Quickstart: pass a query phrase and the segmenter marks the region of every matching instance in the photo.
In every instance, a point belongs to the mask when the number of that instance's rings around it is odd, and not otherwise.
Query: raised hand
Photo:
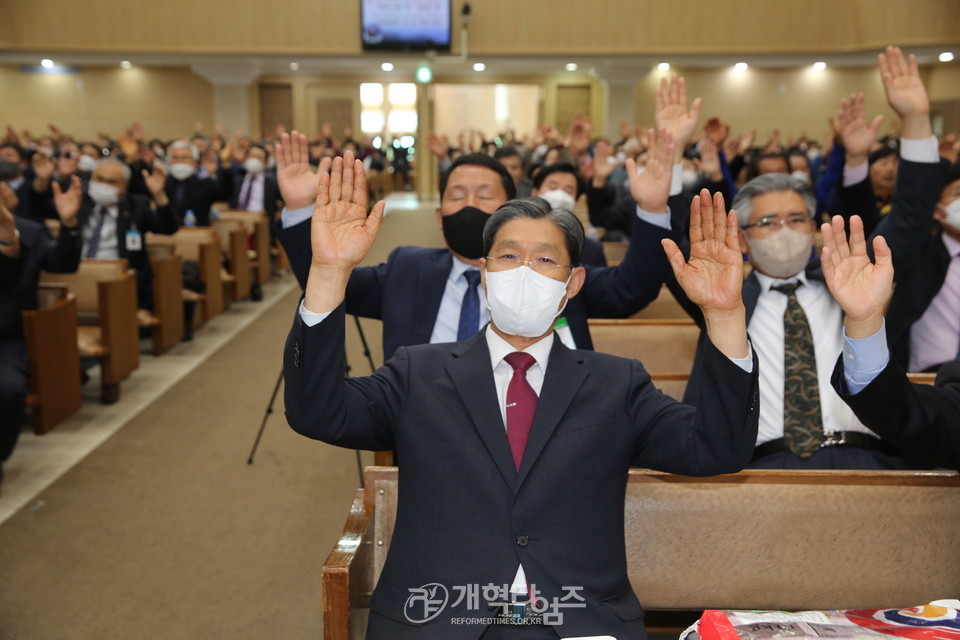
[[[708,175],[713,182],[720,182],[723,178],[722,170],[717,145],[709,136],[702,139],[700,143],[700,154],[701,158],[700,167],[702,171]]]
[[[385,202],[380,200],[367,216],[367,187],[363,163],[355,158],[353,152],[347,151],[343,158],[334,158],[331,173],[320,173],[316,195],[316,208],[311,221],[312,264],[307,284],[304,306],[311,311],[320,313],[332,310],[342,301],[351,271],[369,252],[382,222]]]
[[[683,149],[690,140],[699,118],[701,99],[697,98],[688,106],[685,79],[673,73],[669,81],[662,77],[660,86],[656,90],[656,105],[655,120],[657,129],[665,129],[671,136],[676,145],[675,152],[675,160],[679,163]]]
[[[46,184],[51,178],[54,172],[55,166],[53,160],[44,153],[38,151],[31,157],[31,162],[35,175],[36,179],[44,183],[44,189],[46,188]]]
[[[745,312],[741,294],[743,278],[743,261],[739,246],[737,218],[733,210],[726,214],[724,199],[718,192],[712,198],[706,188],[692,201],[690,221],[690,258],[686,262],[677,244],[668,238],[661,241],[677,280],[690,300],[701,307],[710,339],[726,356],[743,359],[748,354]]]
[[[438,136],[433,130],[428,133],[427,145],[431,152],[437,156],[438,160],[442,160],[448,156],[449,152],[449,140],[446,135]]]
[[[330,160],[325,158],[321,163],[319,170],[315,173],[309,162],[309,146],[306,136],[294,130],[291,134],[283,133],[275,149],[277,164],[277,179],[285,205],[292,210],[307,207],[316,200],[320,174],[329,170]]]
[[[835,130],[841,138],[846,154],[846,162],[848,166],[858,166],[866,162],[871,147],[877,141],[879,128],[884,117],[878,114],[868,126],[865,119],[865,100],[863,92],[841,100],[841,107],[837,115]]]
[[[844,231],[844,221],[842,217],[834,216],[831,223],[824,223],[821,228],[823,243],[821,262],[825,280],[830,291],[844,311],[848,335],[853,338],[869,337],[879,330],[883,323],[884,311],[893,291],[893,277],[894,273],[891,252],[884,238],[880,235],[874,238],[873,245],[876,263],[872,263],[867,253],[863,224],[859,216],[850,217],[850,239],[848,244]]]
[[[889,105],[898,113],[903,121],[903,137],[909,139],[922,139],[930,137],[932,133],[929,116],[930,108],[929,98],[920,76],[915,55],[911,54],[908,62],[899,48],[888,46],[885,52],[878,55],[878,61],[882,80]]]
[[[616,168],[618,164],[610,161],[613,156],[612,149],[609,144],[602,140],[595,145],[594,150],[593,172],[592,181],[594,187],[601,188],[605,185],[607,180]]]
[[[16,236],[16,222],[9,203],[11,194],[13,198],[12,202],[16,202],[16,197],[12,190],[4,183],[0,182],[0,240],[7,242],[12,242]],[[20,247],[17,245],[5,245],[0,247],[0,253],[10,257],[16,258],[20,253]]]
[[[54,198],[54,205],[63,225],[69,228],[74,228],[77,224],[77,217],[83,198],[81,181],[78,176],[72,175],[70,182],[70,186],[66,192],[62,191],[60,185],[57,181],[53,181],[52,186]]]
[[[574,118],[566,140],[566,145],[574,158],[579,158],[585,155],[590,143],[593,124],[589,118],[580,113],[576,113]]]
[[[636,163],[632,158],[628,158],[625,163],[629,181],[631,195],[642,209],[651,213],[663,213],[668,211],[667,205],[672,177],[675,149],[671,134],[661,128],[655,137],[652,129],[647,134],[652,143],[648,153],[647,163],[643,173],[638,174]]]
[[[217,155],[212,149],[207,149],[203,154],[201,158],[201,163],[211,178],[217,179],[220,168]]]
[[[722,121],[717,117],[712,117],[705,122],[704,130],[705,136],[711,140],[717,147],[721,147],[729,135],[730,131],[730,125]]]
[[[155,162],[151,172],[144,170],[141,171],[145,184],[148,189],[153,196],[155,200],[165,199],[165,188],[167,177],[167,172],[159,162]]]

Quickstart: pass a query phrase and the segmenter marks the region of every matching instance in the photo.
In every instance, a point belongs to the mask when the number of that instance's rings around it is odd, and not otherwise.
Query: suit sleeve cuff
[[[637,217],[641,220],[655,226],[669,230],[671,229],[671,215],[669,205],[666,213],[653,213],[646,211],[637,205],[636,209]]]
[[[295,226],[311,218],[315,208],[314,204],[300,209],[288,210],[285,206],[281,213],[281,227],[285,229]]]
[[[887,345],[885,328],[885,324],[878,332],[866,338],[858,339],[849,338],[844,330],[843,361],[844,377],[850,394],[855,395],[865,388],[882,372],[889,362],[889,350]]]
[[[732,362],[742,369],[747,373],[753,373],[753,356],[752,345],[748,342],[748,355],[744,358],[729,358]]]
[[[305,308],[303,301],[301,301],[299,308],[299,314],[301,319],[306,326],[312,327],[320,323],[328,317],[333,312],[317,313],[311,312]]]
[[[869,168],[869,162],[865,162],[859,165],[851,167],[852,166],[845,165],[843,171],[843,186],[846,187],[859,183],[867,179]]]
[[[918,140],[901,138],[900,153],[901,158],[908,161],[920,163],[939,163],[939,149],[936,136],[932,136],[928,138]]]

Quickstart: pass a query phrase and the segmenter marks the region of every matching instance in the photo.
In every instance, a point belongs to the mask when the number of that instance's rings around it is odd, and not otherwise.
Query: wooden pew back
[[[589,319],[588,323],[595,350],[628,358],[639,359],[649,372],[666,373],[689,373],[692,368],[700,332],[698,326],[690,319]]]
[[[242,221],[248,236],[253,236],[253,248],[257,256],[252,264],[254,268],[257,282],[262,284],[268,281],[272,274],[272,269],[270,247],[270,224],[264,212],[254,212],[235,210],[227,210],[221,212],[222,219]]]
[[[953,551],[960,542],[960,476],[954,472],[797,471],[755,470],[709,478],[693,478],[637,469],[629,471],[625,504],[625,530],[628,572],[632,585],[645,608],[657,610],[728,608],[782,610],[909,607],[960,591],[960,575],[953,563]],[[323,566],[324,637],[328,640],[347,640],[364,623],[363,615],[389,549],[396,512],[397,468],[367,467],[363,490],[358,490],[341,539]]]

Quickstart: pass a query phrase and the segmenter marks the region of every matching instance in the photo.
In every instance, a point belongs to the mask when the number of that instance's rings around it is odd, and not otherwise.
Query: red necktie
[[[538,396],[528,382],[525,373],[536,361],[534,357],[527,353],[521,352],[514,352],[506,356],[505,361],[515,370],[508,386],[506,398],[506,417],[507,435],[515,464],[516,469],[519,470],[537,406]]]

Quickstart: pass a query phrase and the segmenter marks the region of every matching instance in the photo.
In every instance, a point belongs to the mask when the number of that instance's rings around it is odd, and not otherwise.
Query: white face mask
[[[106,207],[116,205],[119,201],[119,188],[115,186],[91,180],[88,186],[88,194],[93,201],[99,205]]]
[[[808,173],[801,170],[798,170],[791,173],[790,176],[801,181],[807,184],[810,184],[810,177]]]
[[[693,170],[682,170],[682,182],[684,187],[689,189],[697,185],[700,180],[699,173]]]
[[[92,172],[96,168],[97,160],[91,156],[85,155],[81,155],[78,160],[78,166],[77,164],[78,171],[85,172]]]
[[[572,212],[576,202],[573,196],[563,190],[555,189],[539,195],[550,204],[552,209],[565,209]]]
[[[257,158],[248,158],[244,163],[244,167],[247,172],[251,174],[258,174],[264,171],[264,163]]]
[[[196,167],[187,163],[175,163],[170,165],[170,174],[177,180],[185,180],[194,175],[196,171]]]
[[[506,271],[492,272],[486,270],[486,299],[491,318],[496,327],[506,334],[533,338],[541,336],[548,331],[563,308],[558,309],[561,298],[566,306],[566,286],[572,276],[572,272],[565,283],[536,272],[529,267],[523,265],[517,268]]]
[[[801,232],[785,227],[771,235],[763,238],[751,238],[747,235],[747,242],[750,250],[749,255],[751,262],[758,271],[766,275],[777,278],[790,278],[803,271],[810,259],[814,239],[813,234]]]
[[[946,205],[938,204],[938,205],[946,214],[946,218],[944,221],[948,224],[956,228],[960,229],[960,198],[954,200]]]

